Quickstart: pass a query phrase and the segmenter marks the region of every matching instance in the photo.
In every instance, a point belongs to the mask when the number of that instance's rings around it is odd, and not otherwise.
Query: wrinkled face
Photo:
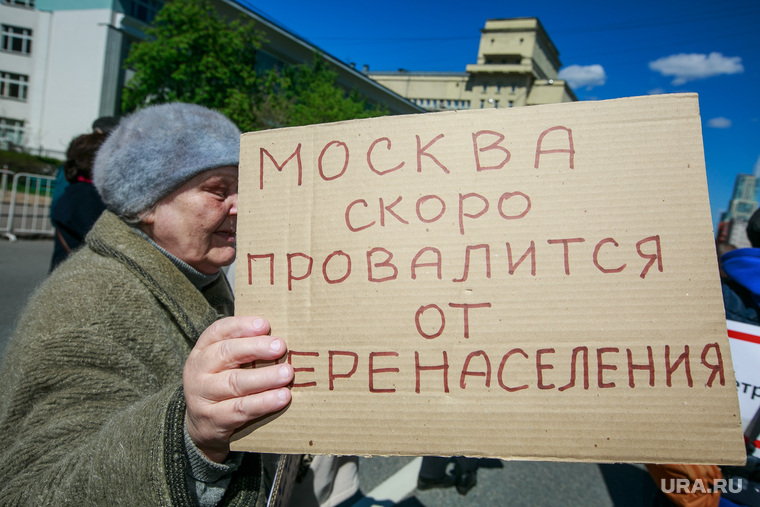
[[[238,184],[238,168],[234,166],[227,166],[206,171],[196,176],[159,201],[155,207],[143,217],[141,228],[157,244],[178,258],[204,274],[213,274],[234,261],[237,214]]]

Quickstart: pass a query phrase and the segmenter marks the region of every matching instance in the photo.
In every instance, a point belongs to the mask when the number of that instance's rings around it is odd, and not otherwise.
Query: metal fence
[[[55,177],[24,173],[15,173],[4,167],[0,172],[0,235],[12,241],[16,240],[18,235],[33,236],[54,236],[54,231],[50,219],[50,205]]]

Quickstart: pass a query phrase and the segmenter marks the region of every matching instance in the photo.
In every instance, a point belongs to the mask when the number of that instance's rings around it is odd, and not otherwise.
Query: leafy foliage
[[[344,89],[336,85],[337,73],[331,70],[325,60],[317,55],[312,65],[301,64],[270,71],[260,88],[262,99],[257,110],[257,117],[262,128],[268,128],[284,126],[297,126],[385,115],[387,111],[379,106],[371,105],[354,90],[347,94]]]
[[[206,0],[170,0],[164,5],[147,32],[149,40],[133,44],[125,64],[136,72],[123,91],[122,109],[126,112],[151,104],[178,101],[200,104],[222,112],[244,131],[336,121],[387,114],[384,108],[368,104],[356,91],[347,92],[336,83],[337,76],[324,59],[316,55],[312,64],[287,65],[261,73],[256,73],[256,54],[264,39],[251,22],[225,21]]]
[[[228,22],[221,18],[207,0],[169,0],[158,13],[151,27],[147,30],[148,40],[133,44],[125,64],[136,72],[123,91],[122,109],[126,112],[151,104],[178,101],[204,105],[222,112],[240,127],[249,127],[254,123],[253,112],[257,86],[256,63],[256,51],[261,45],[262,37],[254,28],[252,23]]]

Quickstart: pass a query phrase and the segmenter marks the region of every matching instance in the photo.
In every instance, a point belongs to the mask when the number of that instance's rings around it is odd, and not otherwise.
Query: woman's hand
[[[233,432],[245,423],[281,409],[291,401],[291,393],[286,386],[293,380],[293,368],[288,364],[277,364],[255,368],[240,368],[257,360],[276,360],[286,353],[286,345],[282,339],[269,336],[269,323],[263,318],[243,316],[225,318],[214,323],[202,333],[186,362],[183,373],[183,382],[187,408],[186,425],[190,436],[201,451],[210,459],[222,463],[229,452],[229,440]]]

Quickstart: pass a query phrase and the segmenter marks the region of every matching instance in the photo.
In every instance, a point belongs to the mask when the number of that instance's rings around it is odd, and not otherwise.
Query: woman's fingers
[[[246,423],[282,409],[291,401],[291,393],[289,389],[285,388],[271,390],[254,395],[230,399],[222,402],[218,403],[216,408],[227,420],[227,424],[231,427],[236,429]]]
[[[223,371],[260,360],[274,360],[279,358],[284,354],[286,346],[282,338],[266,336],[231,338],[223,341],[214,343],[205,349],[197,351],[202,358],[206,371],[214,373]]]
[[[197,359],[202,365],[205,372],[212,373],[220,372],[259,360],[274,360],[279,358],[285,353],[286,345],[281,338],[268,336],[269,328],[268,322],[264,319],[253,317],[236,317],[219,320],[202,333],[190,356],[201,356]]]
[[[248,396],[288,385],[293,380],[293,368],[287,364],[276,364],[264,367],[229,369],[209,377],[205,383],[202,394],[204,398],[210,402],[218,402],[236,398]]]
[[[249,336],[259,336],[268,334],[270,330],[269,322],[264,318],[252,316],[238,316],[221,319],[215,322],[204,331],[199,338],[195,346],[198,349],[204,349],[215,343],[223,341],[232,338],[239,338]]]

